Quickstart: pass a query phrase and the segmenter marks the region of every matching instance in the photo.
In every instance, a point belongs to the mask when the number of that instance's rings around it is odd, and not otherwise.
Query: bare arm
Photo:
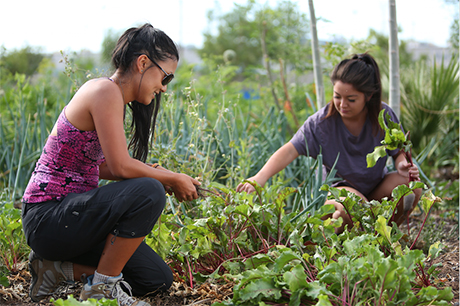
[[[100,179],[111,180],[120,180],[120,178],[113,176],[109,169],[108,170],[107,162],[103,162],[99,167],[99,177]]]
[[[91,124],[97,132],[100,144],[106,160],[106,162],[100,166],[100,177],[111,179],[126,179],[142,177],[151,177],[156,179],[164,185],[170,187],[179,201],[196,199],[198,197],[195,185],[201,185],[198,181],[187,175],[153,168],[136,159],[132,158],[129,154],[124,130],[123,115],[124,104],[119,90],[115,84],[98,82],[89,86],[76,95],[66,109],[66,114],[69,120],[77,127],[81,125],[85,131],[91,129]]]
[[[288,142],[275,152],[269,159],[260,171],[256,175],[246,180],[257,182],[259,185],[264,186],[268,179],[279,172],[287,167],[293,160],[299,156],[297,151],[292,143]],[[248,183],[242,183],[237,186],[236,191],[239,192],[244,191],[250,193],[254,191],[254,187]]]

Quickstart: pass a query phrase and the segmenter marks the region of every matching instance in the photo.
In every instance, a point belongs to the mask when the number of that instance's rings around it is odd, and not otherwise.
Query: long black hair
[[[381,107],[382,88],[379,68],[374,58],[369,53],[365,53],[361,54],[355,54],[349,59],[342,60],[334,69],[331,74],[331,81],[333,85],[338,81],[352,85],[356,90],[363,93],[367,101],[366,106],[368,109],[368,113],[373,129],[374,134],[377,134],[381,130],[378,121],[378,116],[382,106]],[[338,113],[331,100],[326,118],[338,114]]]
[[[168,59],[179,60],[179,54],[175,43],[162,31],[147,23],[139,27],[127,29],[121,37],[120,37],[112,54],[112,63],[115,69],[118,69],[122,75],[128,75],[131,71],[133,62],[138,58],[140,54],[146,54],[150,58],[156,61],[160,62]],[[131,132],[132,137],[129,143],[129,147],[132,151],[133,157],[141,161],[145,162],[148,155],[149,140],[153,138],[156,120],[160,108],[161,94],[160,92],[149,105],[142,104],[137,101],[132,101],[128,105],[132,112]],[[148,69],[154,66],[153,65],[147,68]]]

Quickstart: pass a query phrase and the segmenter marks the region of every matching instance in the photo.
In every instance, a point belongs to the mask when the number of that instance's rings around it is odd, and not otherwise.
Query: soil
[[[149,303],[153,306],[169,306],[186,305],[190,306],[194,305],[201,306],[210,305],[216,302],[222,301],[232,296],[233,283],[228,283],[219,285],[217,284],[205,283],[193,289],[181,282],[175,281],[168,292],[156,294],[155,296],[141,297],[135,297],[138,299]],[[74,298],[78,299],[82,287],[82,283],[77,283],[73,286],[62,288],[60,292],[52,297],[47,298],[35,304],[30,298],[28,294],[30,279],[30,274],[26,268],[9,277],[11,286],[7,288],[0,287],[0,305],[35,305],[50,306],[54,305],[51,301],[52,298],[57,299],[66,299],[68,295],[73,295]]]
[[[432,284],[439,289],[451,287],[454,297],[450,304],[459,306],[459,236],[458,221],[453,218],[444,218],[442,212],[430,213],[430,224],[432,224],[432,228],[440,238],[445,247],[439,256],[429,264],[440,264],[435,271],[436,276],[432,280]],[[233,294],[232,291],[234,284],[230,282],[218,284],[216,283],[205,283],[193,289],[176,279],[169,291],[152,296],[138,298],[147,302],[154,306],[176,306],[180,305],[197,306],[211,305],[216,302],[223,301],[231,298]],[[51,306],[50,297],[38,303],[32,302],[28,295],[30,279],[30,275],[24,262],[22,269],[17,273],[9,275],[10,287],[5,288],[0,285],[0,305],[34,305]],[[69,287],[54,296],[54,299],[65,298],[71,294],[78,299],[82,285],[80,282],[72,287]],[[422,224],[423,216],[414,216],[410,218],[409,224],[412,228],[411,232],[417,232],[416,226],[412,226],[414,224]],[[419,238],[418,248],[424,248],[426,243],[434,243],[429,241],[425,242]],[[428,232],[427,236],[432,236],[436,234]],[[441,228],[442,233],[438,234]],[[407,227],[407,223],[402,225]]]

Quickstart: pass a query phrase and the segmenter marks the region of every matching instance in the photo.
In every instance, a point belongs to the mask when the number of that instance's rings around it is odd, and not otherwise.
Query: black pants
[[[22,217],[25,236],[30,247],[40,256],[49,260],[69,261],[75,263],[96,267],[101,256],[108,234],[112,234],[118,237],[131,238],[143,237],[150,233],[165,207],[165,193],[162,184],[153,178],[137,178],[114,183],[80,194],[73,193],[68,195],[61,201],[51,201],[33,204],[24,204]],[[133,295],[144,295],[159,290],[167,290],[172,283],[172,272],[163,260],[143,241],[122,270],[124,279],[132,286]]]

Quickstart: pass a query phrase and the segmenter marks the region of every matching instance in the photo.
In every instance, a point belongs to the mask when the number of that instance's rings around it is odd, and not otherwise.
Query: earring
[[[143,70],[139,71],[142,73],[143,73]]]

